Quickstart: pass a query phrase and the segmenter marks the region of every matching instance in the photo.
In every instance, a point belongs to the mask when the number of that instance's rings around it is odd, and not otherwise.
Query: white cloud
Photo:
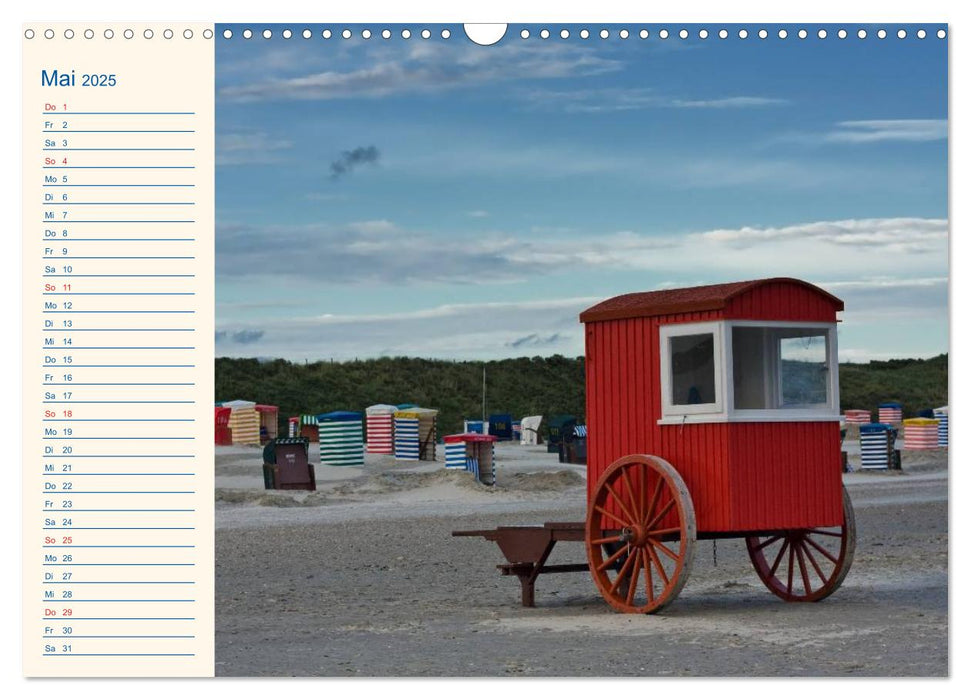
[[[458,147],[416,154],[403,162],[396,162],[390,158],[386,164],[388,170],[403,170],[410,174],[419,173],[423,175],[444,178],[481,174],[506,178],[520,176],[556,179],[603,174],[631,173],[636,175],[644,170],[645,162],[643,158],[591,150],[576,144],[560,147],[535,145],[516,148],[510,148],[507,144],[498,143],[483,147]]]
[[[222,166],[252,164],[262,164],[279,162],[279,152],[291,150],[294,144],[290,139],[272,136],[264,131],[241,130],[217,134],[216,143],[216,164]]]
[[[350,223],[346,227],[351,231],[363,235],[385,235],[395,233],[400,231],[395,224],[385,219]]]
[[[337,310],[312,316],[290,317],[275,315],[262,321],[218,324],[220,355],[281,357],[293,360],[332,358],[337,360],[398,355],[460,359],[487,359],[537,354],[583,355],[584,349],[579,313],[612,294],[594,296],[531,300],[520,302],[489,302],[437,305],[395,313],[344,314]],[[947,321],[946,279],[872,279],[851,279],[819,284],[847,302],[840,329],[840,357],[844,362],[907,356],[931,357],[945,350]],[[899,321],[918,318],[931,332],[905,339],[899,337]],[[696,282],[679,282],[673,286],[692,286]],[[697,283],[711,283],[719,279],[700,279]],[[643,289],[667,285],[644,285]]]
[[[775,276],[791,276],[813,282],[844,300],[841,358],[848,359],[934,355],[946,348],[948,301],[946,220],[911,218],[813,222],[782,227],[748,227],[655,236],[628,231],[595,237],[550,233],[541,238],[531,233],[525,239],[499,234],[458,243],[404,230],[389,221],[358,222],[341,227],[242,227],[227,235],[223,227],[217,237],[218,282],[247,276],[280,297],[280,285],[301,290],[303,316],[292,317],[293,311],[250,315],[247,320],[220,323],[220,353],[245,356],[278,356],[296,360],[401,355],[474,359],[536,354],[582,355],[583,346],[577,313],[611,294]],[[466,304],[421,304],[435,295],[427,283],[464,284],[530,279],[571,270],[582,271],[636,270],[644,281],[638,288],[611,289],[596,296]],[[343,313],[338,300],[363,284],[376,284],[396,297],[396,308],[412,294],[414,307],[374,313]],[[273,246],[302,251],[299,256],[266,254]],[[900,335],[903,327],[921,328],[920,333]],[[340,295],[333,292],[337,284],[346,286]]]
[[[894,359],[908,358],[919,359],[928,359],[941,354],[944,350],[913,353],[903,352],[893,352],[868,348],[855,347],[851,348],[839,348],[839,362],[848,363],[866,363],[872,361],[884,361]]]
[[[602,88],[581,90],[533,90],[517,93],[518,97],[534,109],[559,110],[568,112],[593,114],[637,110],[675,108],[700,109],[739,109],[778,106],[788,104],[786,99],[763,96],[728,96],[701,98],[678,97],[660,94],[651,88]]]
[[[220,57],[218,77],[222,78],[257,74],[276,73],[283,71],[305,70],[308,56],[315,57],[317,52],[309,52],[303,47],[272,42],[267,44],[266,48],[256,49],[250,45],[246,45],[242,50],[232,56]]]
[[[859,219],[817,222],[781,227],[749,227],[705,232],[699,235],[705,241],[726,244],[738,248],[745,248],[774,242],[810,240],[841,247],[863,249],[880,249],[888,253],[923,253],[946,247],[948,232],[948,221],[943,219],[895,218],[891,219]]]
[[[826,131],[813,133],[805,132],[792,132],[779,134],[769,139],[766,145],[770,146],[779,143],[792,143],[816,146],[826,144],[862,144],[888,142],[907,142],[914,143],[944,140],[948,138],[948,121],[944,119],[878,119],[876,120],[854,120],[837,122]]]
[[[597,236],[551,232],[520,237],[499,233],[475,237],[450,236],[446,239],[403,229],[388,220],[357,222],[338,227],[319,224],[299,227],[221,226],[217,235],[217,284],[259,286],[277,298],[298,289],[304,311],[298,318],[291,309],[262,312],[254,308],[236,322],[220,322],[220,355],[277,356],[295,360],[402,355],[464,359],[509,357],[530,354],[582,355],[583,341],[577,318],[579,311],[614,293],[788,275],[817,284],[845,301],[840,356],[846,359],[936,355],[946,348],[948,323],[947,220],[902,218],[813,222],[780,227],[747,227],[671,235],[651,235],[627,231]],[[496,283],[533,280],[542,275],[578,272],[635,271],[644,282],[635,288],[611,289],[597,296],[467,304],[434,304],[422,300],[447,298],[451,285],[481,284],[484,295]],[[341,312],[338,300],[366,284],[372,296],[384,289],[400,304],[410,299],[419,306],[391,312],[349,314]],[[227,319],[234,309],[220,304],[218,314]],[[271,255],[275,249],[300,251],[300,255]],[[901,333],[902,328],[920,328],[920,333]],[[378,300],[372,308],[385,309]]]
[[[846,307],[843,318],[848,324],[859,325],[869,324],[896,327],[902,323],[913,321],[921,322],[931,319],[945,319],[948,308],[948,277],[909,278],[902,270],[900,277],[863,278],[858,280],[827,282],[823,285],[827,290],[844,300]]]
[[[303,302],[297,299],[275,298],[266,300],[254,301],[221,301],[216,303],[217,314],[221,312],[244,311],[269,310],[283,308],[299,308],[303,306]]]
[[[549,300],[533,300],[517,302],[488,302],[453,304],[445,304],[433,307],[391,314],[327,314],[307,318],[307,322],[314,323],[356,324],[383,323],[391,321],[409,322],[418,320],[441,319],[464,319],[489,314],[498,314],[502,315],[514,312],[544,313],[553,310],[572,309],[595,303],[600,300],[595,297],[572,297]]]
[[[830,187],[840,181],[851,182],[859,175],[844,167],[838,173],[827,167],[819,167],[810,163],[774,158],[727,158],[695,157],[691,158],[679,158],[655,164],[658,173],[663,173],[666,185],[687,188],[717,188],[761,185],[766,193],[774,189],[789,190],[802,190],[823,185]]]
[[[218,226],[216,241],[216,272],[219,279],[251,278],[300,280],[305,283],[411,285],[415,284],[445,282],[472,284],[520,279],[528,275],[532,268],[511,258],[510,254],[519,244],[513,237],[498,235],[479,237],[471,241],[454,236],[442,238],[419,231],[400,230],[392,221],[376,220],[335,225],[323,223],[294,226],[275,225],[225,224]],[[271,255],[276,250],[288,251],[299,250],[301,255]]]
[[[867,278],[859,280],[845,281],[832,281],[827,283],[827,289],[831,291],[840,290],[852,291],[857,290],[867,290],[881,292],[885,292],[889,290],[909,290],[946,286],[949,278],[943,277],[917,278],[885,278]]]
[[[671,99],[669,104],[673,107],[717,109],[734,108],[746,108],[784,105],[790,103],[787,99],[756,96],[729,96],[731,97],[700,99]]]
[[[858,278],[862,269],[871,277],[935,277],[947,269],[948,222],[942,219],[890,218],[811,222],[779,227],[747,227],[678,234],[648,234],[631,231],[578,235],[489,233],[473,237],[427,233],[403,229],[387,220],[295,226],[220,225],[217,234],[217,276],[222,279],[245,277],[283,278],[317,283],[410,285],[434,283],[482,284],[514,281],[569,270],[639,270],[691,279],[738,279],[771,276],[790,276],[817,279]],[[276,249],[302,251],[300,256],[266,254]]]
[[[836,124],[837,128],[825,135],[825,141],[841,143],[865,143],[885,141],[910,141],[915,142],[947,139],[947,119],[898,119],[896,120],[872,120],[846,121]]]
[[[274,77],[260,82],[224,86],[218,92],[219,98],[239,102],[266,100],[321,100],[379,97],[420,92],[437,92],[521,79],[573,78],[594,75],[618,70],[621,66],[618,61],[601,57],[591,50],[564,45],[544,47],[508,44],[488,49],[416,44],[406,53],[373,52],[367,55],[368,61],[364,66],[347,70],[333,69],[287,77]]]
[[[717,190],[743,188],[757,184],[765,197],[777,192],[831,191],[841,187],[858,191],[878,189],[883,192],[904,190],[920,180],[919,172],[908,169],[887,172],[865,162],[836,164],[819,160],[791,158],[783,154],[748,154],[744,157],[709,155],[686,156],[683,152],[662,149],[644,152],[634,150],[594,148],[590,143],[574,140],[568,142],[511,146],[508,142],[494,141],[470,145],[458,143],[447,149],[428,149],[406,157],[389,155],[384,163],[385,172],[397,177],[419,177],[434,181],[485,175],[511,181],[518,177],[552,182],[601,176],[612,181],[623,180],[626,186],[653,187],[663,192],[701,188]]]
[[[462,359],[512,357],[537,352],[575,356],[583,353],[582,333],[578,319],[579,312],[599,301],[595,296],[563,299],[442,305],[400,313],[347,315],[338,313],[296,318],[272,318],[257,324],[221,324],[217,331],[221,339],[219,352],[238,356],[271,356],[297,360],[325,358],[343,359],[400,355]]]

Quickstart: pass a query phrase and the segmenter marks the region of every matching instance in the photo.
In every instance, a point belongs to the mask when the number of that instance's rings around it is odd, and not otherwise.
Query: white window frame
[[[838,358],[836,322],[726,321],[728,329],[726,335],[726,360],[729,373],[733,372],[734,366],[732,352],[732,332],[735,327],[745,327],[809,330],[821,330],[826,338],[827,395],[828,399],[825,404],[796,406],[787,408],[755,409],[734,409],[734,377],[729,378],[728,387],[729,396],[727,418],[731,421],[760,421],[771,422],[775,421],[822,420],[840,420],[839,409]],[[776,394],[776,400],[781,401],[782,388],[779,375],[780,369],[776,362],[780,354],[780,348],[774,343],[770,349],[772,360],[766,364],[766,372],[775,372],[769,378],[769,385]]]
[[[723,323],[719,322],[673,324],[659,327],[660,342],[661,396],[663,420],[671,417],[680,422],[687,417],[715,415],[723,415],[725,404],[725,375],[723,331]],[[713,337],[715,401],[711,403],[682,405],[676,405],[671,402],[671,392],[672,388],[670,339],[676,337],[711,333]]]
[[[661,416],[657,424],[711,423],[716,422],[807,422],[840,421],[839,400],[837,326],[835,322],[745,321],[722,321],[663,325],[659,329],[659,347],[661,390]],[[732,334],[735,327],[749,327],[805,329],[819,329],[826,332],[826,365],[828,369],[828,400],[825,404],[787,408],[757,409],[734,409],[734,365],[732,353]],[[715,403],[683,406],[670,403],[671,380],[670,337],[711,333],[714,339],[715,384],[716,398]],[[767,383],[776,392],[782,391],[778,376],[772,376]],[[779,370],[773,359],[765,368],[767,372]],[[776,358],[780,349],[773,346],[771,357]]]

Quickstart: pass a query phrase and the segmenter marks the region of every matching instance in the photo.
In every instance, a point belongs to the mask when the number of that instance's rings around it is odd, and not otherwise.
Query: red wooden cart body
[[[671,462],[684,479],[694,504],[698,532],[715,534],[840,525],[843,521],[840,432],[839,422],[830,415],[824,420],[753,422],[722,422],[658,424],[662,417],[660,329],[666,325],[718,321],[746,321],[835,323],[843,305],[839,299],[808,283],[786,277],[614,297],[581,313],[586,335],[586,414],[588,429],[588,498],[605,469],[616,460],[630,454],[652,454]]]

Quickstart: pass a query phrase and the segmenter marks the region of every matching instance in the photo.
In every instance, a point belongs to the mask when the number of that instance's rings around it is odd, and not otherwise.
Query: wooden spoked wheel
[[[588,506],[585,540],[590,571],[600,592],[611,607],[623,613],[654,613],[672,601],[685,585],[692,564],[696,531],[694,508],[684,481],[671,464],[660,458],[648,455],[630,455],[616,461],[606,470],[597,483]]]
[[[784,600],[792,602],[812,602],[822,600],[838,589],[850,569],[855,551],[856,533],[853,507],[845,487],[843,491],[843,509],[844,523],[838,527],[829,527],[785,530],[773,534],[745,538],[749,555],[759,577],[770,591]]]

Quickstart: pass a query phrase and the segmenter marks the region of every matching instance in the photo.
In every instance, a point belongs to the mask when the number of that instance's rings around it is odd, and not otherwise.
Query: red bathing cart
[[[521,579],[523,605],[533,605],[533,587],[538,574],[588,569],[605,600],[619,612],[654,613],[678,596],[690,572],[696,540],[743,537],[757,575],[772,593],[788,601],[819,601],[837,589],[850,568],[856,543],[852,504],[842,484],[836,323],[843,301],[808,283],[787,277],[752,281],[622,295],[597,304],[579,315],[585,325],[588,486],[586,522],[454,532],[497,541],[507,560],[499,570]],[[546,561],[557,541],[585,541],[587,563],[547,566]]]

